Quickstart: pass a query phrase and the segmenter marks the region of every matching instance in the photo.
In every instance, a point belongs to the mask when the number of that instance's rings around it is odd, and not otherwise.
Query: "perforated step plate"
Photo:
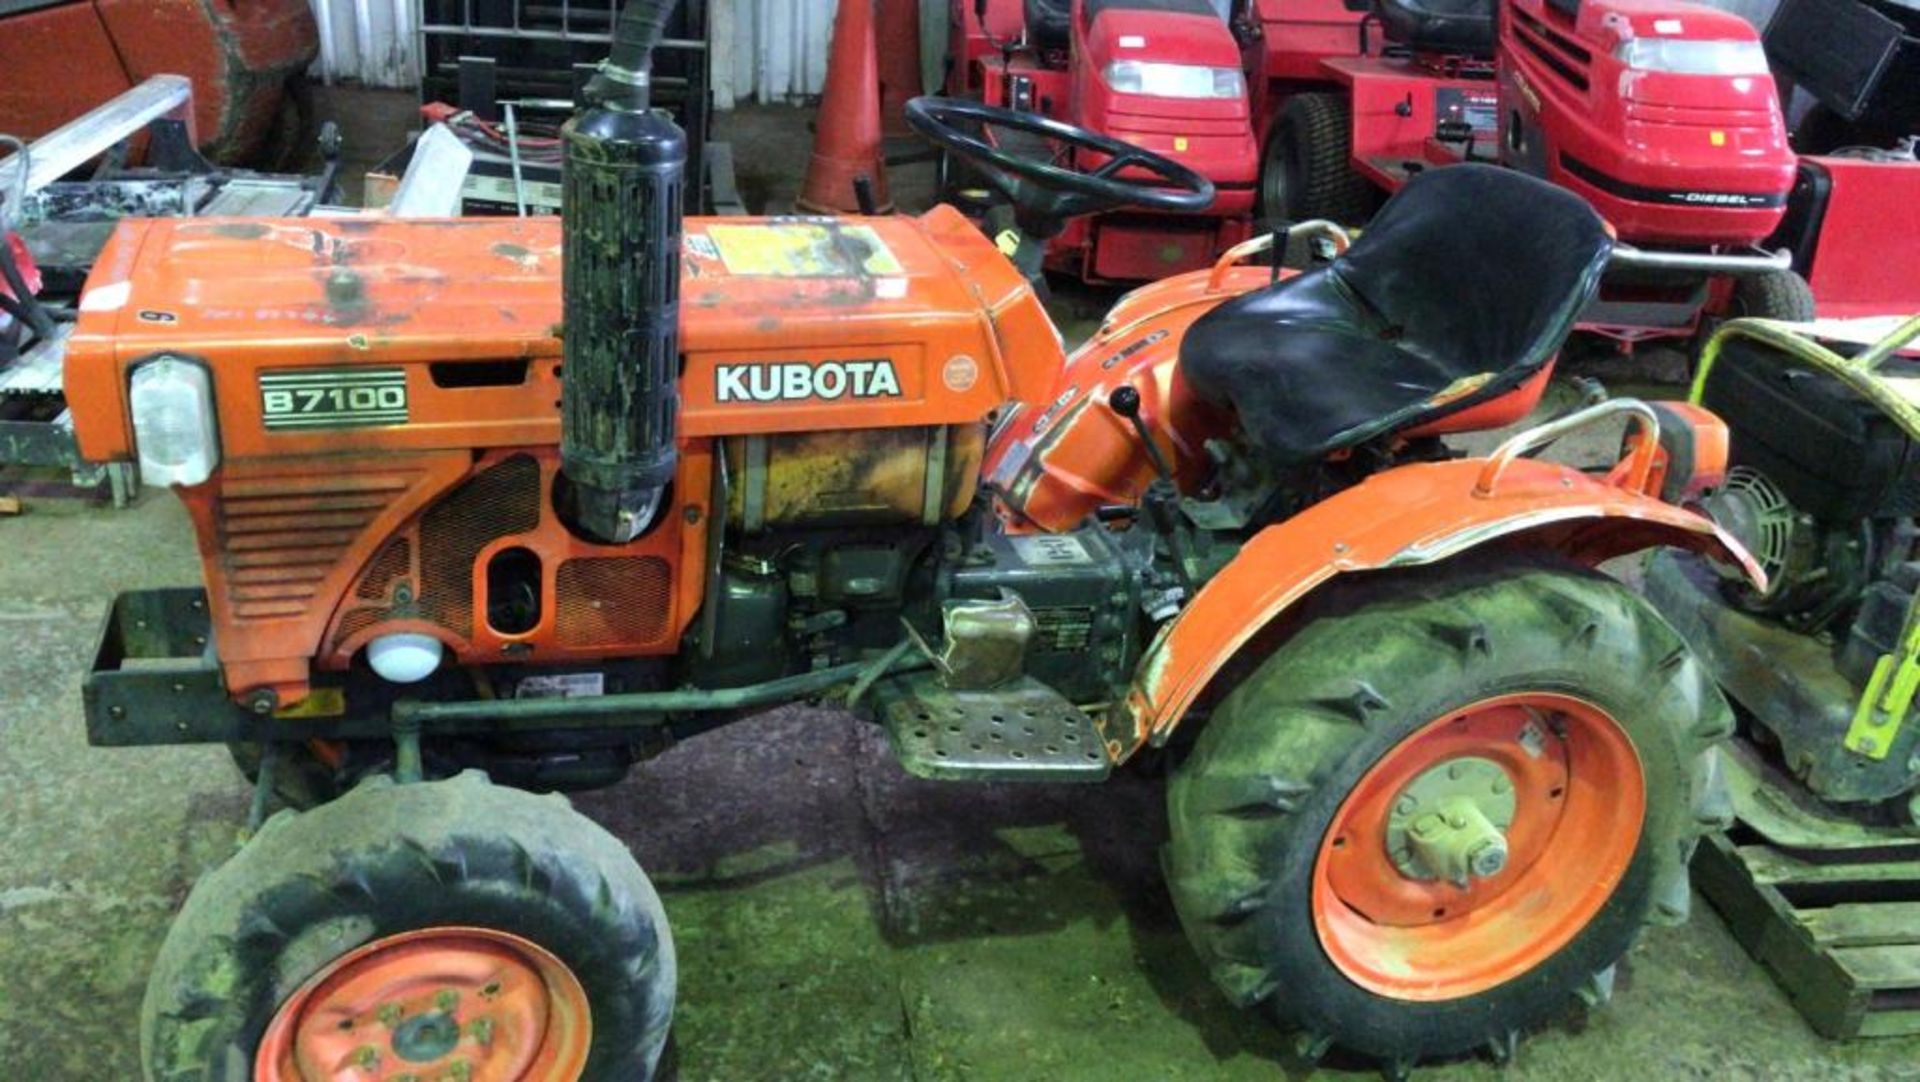
[[[941,686],[933,674],[919,673],[883,681],[873,692],[897,756],[908,773],[928,779],[1035,781],[1102,781],[1111,769],[1091,719],[1046,685],[1026,677],[990,691],[954,691]]]

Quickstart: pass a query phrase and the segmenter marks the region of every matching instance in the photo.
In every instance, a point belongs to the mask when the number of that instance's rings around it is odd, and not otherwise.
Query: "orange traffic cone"
[[[908,136],[911,132],[904,119],[905,102],[922,93],[919,11],[918,0],[879,0],[877,37],[880,75],[882,130],[887,137]]]
[[[878,214],[892,211],[881,154],[881,128],[874,0],[841,0],[836,14],[825,87],[817,115],[814,147],[796,208],[809,213],[846,214],[860,212],[855,182],[863,177],[871,187],[873,207]]]

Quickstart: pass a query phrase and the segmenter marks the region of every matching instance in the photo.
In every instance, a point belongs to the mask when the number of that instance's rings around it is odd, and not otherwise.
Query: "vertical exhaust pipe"
[[[573,529],[601,543],[624,543],[644,533],[655,519],[676,466],[679,271],[686,136],[665,112],[650,108],[651,53],[660,40],[675,0],[628,0],[616,20],[612,52],[586,88],[584,108],[563,126],[563,342],[561,466],[565,481],[559,510]]]

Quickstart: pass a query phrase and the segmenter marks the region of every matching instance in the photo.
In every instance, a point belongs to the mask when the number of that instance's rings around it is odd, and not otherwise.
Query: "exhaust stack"
[[[651,60],[675,0],[628,0],[616,22],[612,52],[585,90],[586,106],[563,126],[563,369],[561,463],[565,481],[560,511],[574,529],[601,543],[621,543],[637,537],[653,523],[676,466],[679,267],[687,138],[667,114],[650,108]]]

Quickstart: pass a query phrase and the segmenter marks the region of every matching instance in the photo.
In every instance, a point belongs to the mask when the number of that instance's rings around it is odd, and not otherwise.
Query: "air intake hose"
[[[661,38],[675,0],[629,0],[616,21],[612,53],[586,89],[586,106],[563,126],[563,369],[561,463],[565,481],[561,511],[574,530],[602,543],[623,543],[648,530],[658,513],[676,464],[679,269],[687,138],[666,112],[650,108],[651,53]]]

